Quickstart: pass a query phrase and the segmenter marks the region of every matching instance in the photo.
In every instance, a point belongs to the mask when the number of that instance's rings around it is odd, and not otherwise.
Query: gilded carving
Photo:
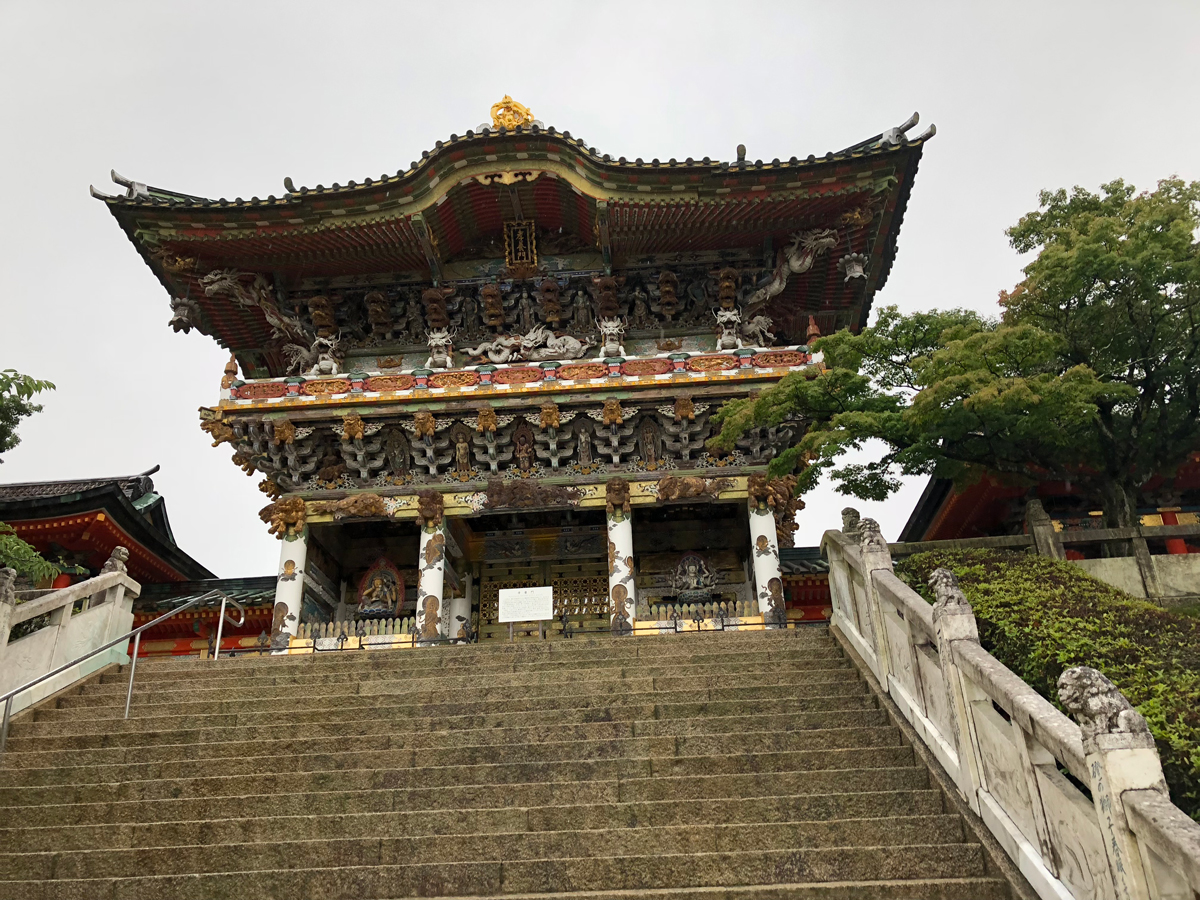
[[[408,391],[415,385],[415,379],[410,375],[393,375],[391,376],[373,376],[366,379],[364,383],[364,390],[370,392]],[[387,362],[392,360],[379,360],[381,367]],[[401,363],[396,362],[396,367]]]
[[[272,433],[271,440],[275,445],[284,444],[290,445],[294,443],[296,435],[296,430],[294,425],[289,419],[282,419],[275,422],[272,427]]]
[[[694,421],[696,413],[693,398],[682,396],[676,399],[674,405],[674,418],[676,422],[684,420]]]
[[[428,378],[431,386],[440,388],[455,387],[465,387],[477,384],[480,377],[474,372],[459,371],[455,372],[435,373]]]
[[[351,388],[350,381],[343,379],[327,379],[329,380],[310,381],[303,384],[300,389],[304,394],[312,396],[334,395],[348,392]]]
[[[607,425],[619,425],[623,424],[623,415],[619,399],[611,398],[604,401],[602,416],[602,424]]]
[[[360,440],[364,438],[365,430],[365,424],[362,418],[357,414],[350,414],[343,418],[341,433],[341,437],[342,441]]]
[[[263,522],[269,524],[269,533],[280,538],[294,538],[300,535],[305,527],[307,514],[305,501],[300,497],[292,496],[277,500],[260,510],[259,515]]]
[[[626,516],[631,515],[630,492],[629,482],[622,478],[612,478],[606,484],[606,515],[613,518],[618,510]]]
[[[495,409],[489,405],[481,405],[478,410],[477,423],[476,430],[480,433],[495,433],[498,427],[497,417]]]
[[[549,401],[542,404],[540,408],[539,421],[539,426],[541,430],[552,429],[556,429],[560,427],[560,416],[558,406],[553,402]]]
[[[737,366],[736,360],[731,356],[707,356],[693,357],[687,360],[686,365],[688,370],[702,372],[733,369]]]
[[[672,476],[668,475],[660,479],[657,486],[657,500],[662,501],[673,501],[687,499],[699,499],[712,500],[723,491],[730,489],[734,483],[732,479],[726,478],[709,479],[691,476],[687,477]]]
[[[565,505],[577,505],[581,496],[580,491],[563,486],[541,484],[531,479],[506,482],[499,478],[490,478],[487,483],[485,507],[491,509],[553,507]]]
[[[282,382],[264,382],[258,383],[243,384],[237,391],[237,396],[242,399],[271,399],[285,396],[287,392],[287,385]]]
[[[388,515],[384,499],[375,493],[359,493],[336,501],[317,501],[310,504],[308,511],[315,515],[332,515],[335,520],[351,517],[383,517]]]
[[[237,379],[238,367],[235,354],[231,352],[230,358],[227,362],[224,368],[224,373],[220,385],[222,389],[228,389],[232,387],[234,381]]]
[[[282,491],[274,481],[268,478],[264,478],[259,484],[259,490],[268,496],[271,500],[278,500],[282,495]]]
[[[491,112],[493,127],[514,130],[520,126],[533,124],[535,118],[529,108],[514,100],[507,93],[500,101],[492,105]]]
[[[426,490],[418,493],[418,514],[425,529],[435,529],[440,527],[443,521],[444,501],[442,493],[436,490]]]
[[[435,422],[434,417],[430,411],[418,411],[414,417],[414,422],[415,436],[419,439],[427,437],[432,438],[435,430]]]
[[[258,471],[253,456],[247,451],[243,450],[239,450],[231,456],[232,461],[248,476],[252,476]]]

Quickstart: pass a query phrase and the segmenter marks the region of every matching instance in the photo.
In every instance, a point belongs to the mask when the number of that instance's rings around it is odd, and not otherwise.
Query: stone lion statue
[[[1097,735],[1122,733],[1150,735],[1149,728],[1143,716],[1136,711],[1112,681],[1097,670],[1089,667],[1079,666],[1064,671],[1058,680],[1059,699],[1064,707],[1079,723],[1085,747],[1094,742]]]

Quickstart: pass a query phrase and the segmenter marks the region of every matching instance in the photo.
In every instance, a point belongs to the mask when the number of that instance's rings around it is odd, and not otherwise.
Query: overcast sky
[[[1124,178],[1145,189],[1169,174],[1200,179],[1200,2],[770,3],[749,2],[457,3],[58,2],[0,0],[0,213],[0,365],[56,382],[43,413],[24,422],[21,446],[7,454],[0,475],[4,482],[131,474],[161,463],[156,479],[181,547],[223,577],[274,573],[279,549],[256,516],[264,496],[198,428],[197,406],[215,404],[226,354],[206,336],[171,332],[168,297],[87,185],[111,192],[109,168],[138,181],[213,198],[281,195],[284,175],[311,186],[396,172],[440,140],[478,125],[505,92],[530,107],[538,118],[615,156],[731,159],[744,142],[750,159],[824,154],[899,124],[914,110],[939,129],[922,160],[889,283],[875,301],[909,310],[962,305],[993,313],[998,292],[1019,280],[1021,261],[1008,246],[1003,230],[1036,205],[1037,190]],[[825,488],[808,497],[796,543],[815,544],[848,499]],[[854,502],[894,539],[923,486],[914,483],[886,504]]]

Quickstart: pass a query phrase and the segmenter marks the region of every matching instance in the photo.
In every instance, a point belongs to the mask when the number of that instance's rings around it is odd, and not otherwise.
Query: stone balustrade
[[[933,582],[937,601],[933,606],[894,575],[890,551],[873,520],[862,520],[857,533],[826,531],[821,548],[829,562],[834,629],[895,704],[958,787],[963,798],[980,817],[1042,898],[1135,898],[1139,900],[1190,900],[1200,889],[1200,827],[1169,801],[1158,755],[1144,721],[1100,673],[1084,668],[1069,670],[1060,681],[1061,701],[1080,718],[1078,726],[980,646],[974,614],[950,572],[938,569]]]
[[[124,561],[128,552],[118,546],[101,575],[19,604],[12,590],[11,569],[0,570],[0,695],[80,657],[131,630],[133,626],[132,602],[140,594],[140,586],[125,572]],[[13,698],[12,713],[17,712],[111,664],[128,663],[127,647],[115,646]],[[17,639],[9,640],[13,626],[47,616],[46,624]]]

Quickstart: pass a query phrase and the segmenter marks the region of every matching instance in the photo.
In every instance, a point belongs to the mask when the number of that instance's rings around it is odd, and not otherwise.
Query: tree
[[[1040,194],[1040,207],[1007,232],[1015,250],[1039,253],[1024,270],[1025,278],[1011,293],[1001,293],[1002,317],[996,322],[963,310],[902,315],[892,306],[881,311],[876,323],[857,336],[844,331],[815,342],[826,366],[816,377],[797,373],[751,398],[727,404],[716,417],[722,431],[711,442],[714,449],[729,449],[748,429],[796,419],[808,426],[803,438],[771,463],[776,473],[802,468],[799,490],[809,489],[828,471],[843,493],[880,500],[899,487],[899,474],[928,474],[966,482],[986,473],[1030,483],[1049,478],[1073,481],[1102,508],[1112,527],[1133,524],[1139,490],[1152,476],[1170,473],[1200,447],[1200,256],[1195,237],[1200,221],[1200,184],[1168,179],[1153,192],[1138,195],[1120,180],[1104,186],[1100,196],[1081,189]],[[836,467],[841,454],[872,439],[882,440],[887,450],[877,461]]]
[[[31,402],[32,397],[47,390],[53,390],[55,386],[49,381],[38,380],[19,373],[12,369],[0,370],[0,454],[18,446],[20,439],[16,432],[20,420],[42,410],[42,406]]]
[[[54,389],[54,384],[21,374],[12,369],[0,370],[0,452],[11,450],[20,443],[16,430],[21,419],[41,411],[42,407],[31,402],[31,398],[41,392]],[[56,577],[63,570],[41,557],[33,547],[17,536],[11,527],[0,521],[0,567],[10,567],[35,582]]]

